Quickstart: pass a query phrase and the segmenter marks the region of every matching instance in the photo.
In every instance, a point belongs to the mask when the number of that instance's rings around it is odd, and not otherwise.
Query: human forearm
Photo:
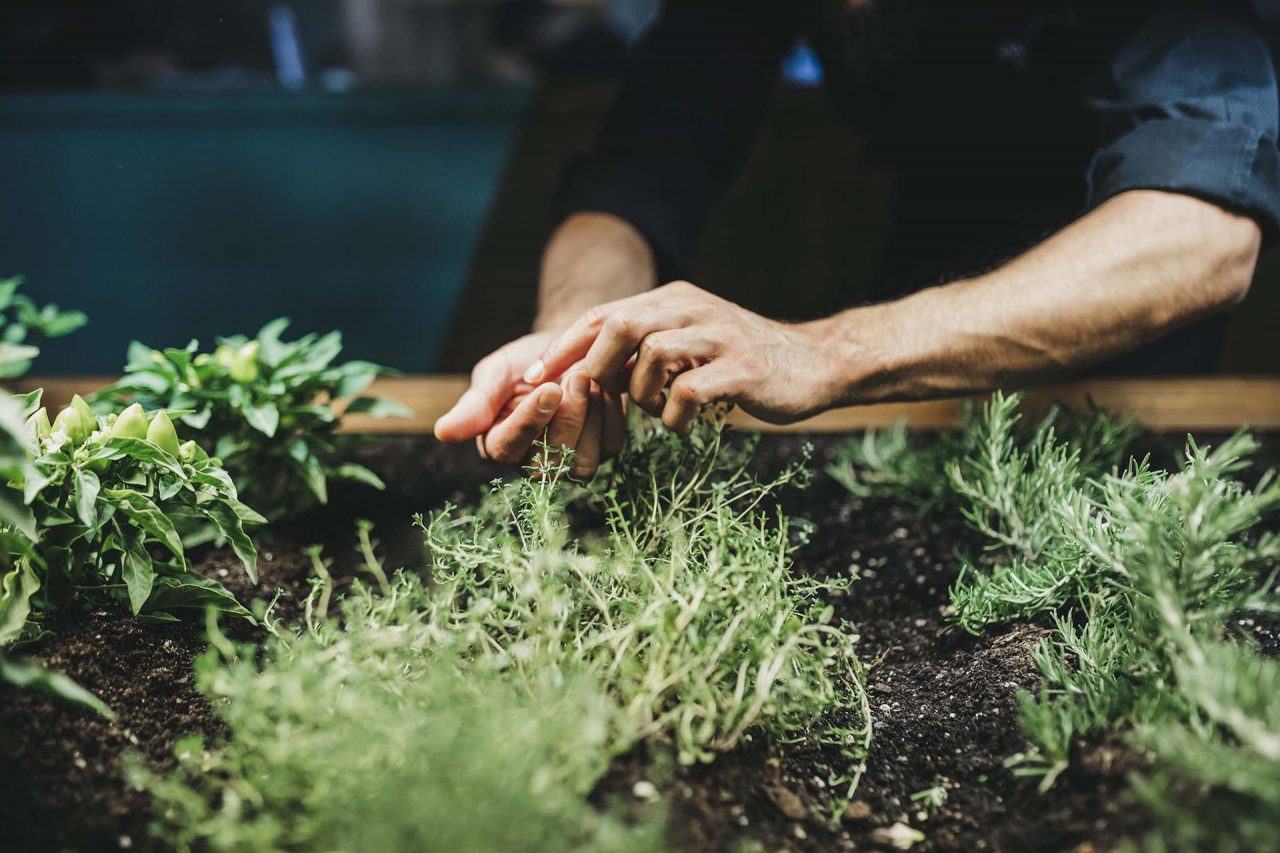
[[[1257,259],[1261,232],[1252,220],[1188,196],[1144,191],[1120,194],[1027,253],[989,274],[931,289],[891,303],[854,309],[813,324],[813,333],[833,342],[832,403],[843,404],[937,396],[1037,380],[1105,359],[1238,302],[1246,293]]]
[[[543,256],[539,288],[539,311],[533,327],[537,331],[557,330],[567,326],[586,310],[602,303],[631,296],[653,288],[657,280],[652,250],[638,231],[624,220],[609,214],[586,212],[570,216],[554,233]]]

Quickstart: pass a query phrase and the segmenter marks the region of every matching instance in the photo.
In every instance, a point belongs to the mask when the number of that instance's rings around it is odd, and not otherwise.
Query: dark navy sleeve
[[[1090,208],[1126,190],[1153,189],[1184,193],[1254,217],[1272,240],[1280,230],[1280,124],[1276,74],[1271,49],[1249,5],[1220,0],[1210,3],[1161,6],[1126,40],[1084,88],[1084,100],[1097,116],[1101,143],[1091,162],[1088,175]]]
[[[611,212],[635,226],[653,247],[663,271],[672,276],[684,273],[692,259],[710,207],[736,174],[763,115],[783,56],[798,34],[788,3],[714,0],[669,0],[655,24],[636,47],[627,75],[605,119],[592,154],[572,165],[563,183],[556,210],[560,218],[579,211]]]

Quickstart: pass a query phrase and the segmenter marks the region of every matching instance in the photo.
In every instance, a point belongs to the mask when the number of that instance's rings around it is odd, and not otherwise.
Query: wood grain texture
[[[1222,431],[1244,426],[1262,430],[1280,430],[1280,376],[1254,377],[1208,377],[1156,379],[1092,379],[1045,386],[1025,391],[1028,403],[1034,409],[1060,403],[1078,408],[1090,402],[1114,412],[1130,414],[1146,427],[1156,431]],[[749,430],[803,432],[842,432],[889,425],[904,419],[912,428],[929,429],[947,428],[958,423],[961,406],[959,399],[923,402],[882,404],[833,410],[799,423],[780,427],[769,425],[736,411],[731,419],[737,427]],[[398,400],[415,412],[411,418],[381,420],[355,415],[343,426],[347,431],[375,433],[426,433],[467,387],[466,376],[448,375],[389,378],[377,381],[370,392]],[[110,377],[27,378],[14,384],[20,391],[44,387],[46,404],[51,407],[64,406],[74,393],[86,394],[112,381]]]

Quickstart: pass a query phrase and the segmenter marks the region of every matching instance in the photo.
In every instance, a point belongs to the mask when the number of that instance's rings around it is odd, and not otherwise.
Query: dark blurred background
[[[296,332],[343,329],[351,356],[375,359],[411,372],[466,371],[477,357],[527,329],[533,310],[539,252],[552,226],[550,201],[565,162],[587,149],[634,41],[657,11],[658,0],[305,0],[9,0],[0,11],[0,277],[23,273],[30,296],[88,312],[91,324],[73,336],[49,342],[35,369],[42,373],[109,373],[120,369],[130,337],[158,346],[253,330],[278,314],[293,316]],[[784,80],[743,175],[713,217],[694,276],[698,283],[773,315],[801,319],[863,301],[886,228],[895,175],[858,157],[863,141],[828,108],[811,55],[800,45],[779,71]],[[1280,263],[1268,255],[1250,300],[1233,316],[1221,368],[1233,372],[1276,370],[1280,317]]]

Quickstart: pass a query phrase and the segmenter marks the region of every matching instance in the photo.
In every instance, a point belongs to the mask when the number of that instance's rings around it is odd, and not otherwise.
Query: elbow
[[[1224,222],[1224,228],[1214,241],[1215,247],[1214,272],[1211,276],[1212,298],[1217,309],[1224,310],[1236,306],[1244,300],[1252,284],[1262,245],[1262,236],[1260,226],[1251,218],[1237,215],[1229,215],[1229,221]]]

